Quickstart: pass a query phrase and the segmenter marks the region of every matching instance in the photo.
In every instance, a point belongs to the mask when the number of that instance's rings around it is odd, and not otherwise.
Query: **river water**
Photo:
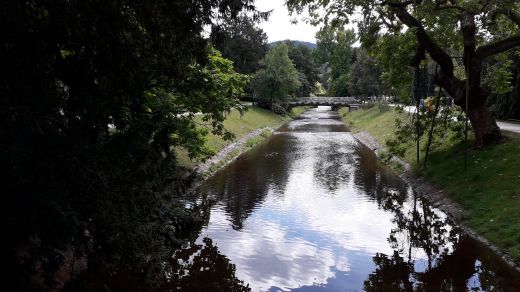
[[[218,172],[199,189],[203,198],[214,202],[211,208],[209,222],[203,227],[197,239],[175,253],[175,288],[181,291],[314,291],[394,291],[403,290],[436,291],[465,290],[504,291],[520,291],[519,277],[483,247],[464,235],[448,221],[443,213],[424,202],[405,182],[381,164],[370,150],[356,141],[335,112],[324,107],[307,111],[297,119],[281,127],[265,142]]]

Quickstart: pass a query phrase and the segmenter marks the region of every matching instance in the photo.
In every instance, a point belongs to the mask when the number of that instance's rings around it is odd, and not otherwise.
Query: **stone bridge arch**
[[[342,107],[348,107],[349,109],[354,108],[358,109],[361,105],[361,100],[354,97],[299,97],[301,98],[291,99],[288,103],[288,107],[303,106],[331,106],[332,110],[337,110]]]

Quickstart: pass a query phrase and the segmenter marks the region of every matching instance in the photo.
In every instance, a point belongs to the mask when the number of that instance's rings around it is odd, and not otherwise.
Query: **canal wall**
[[[216,154],[204,162],[198,165],[187,175],[184,178],[186,186],[185,193],[189,193],[195,190],[205,181],[219,170],[227,165],[236,159],[239,159],[239,156],[265,140],[274,133],[274,129],[269,127],[264,127],[250,132],[227,146]]]
[[[420,177],[415,174],[410,164],[398,158],[391,158],[403,167],[404,171],[399,175],[401,179],[410,184],[419,195],[427,199],[432,205],[446,213],[466,234],[480,244],[482,248],[487,248],[504,261],[510,268],[520,272],[520,266],[514,262],[513,258],[488,240],[470,228],[461,223],[461,220],[464,215],[464,211],[444,190],[436,188],[423,177]],[[369,148],[379,157],[385,149],[370,133],[365,131],[353,134],[355,139],[365,146]]]
[[[225,166],[242,154],[266,139],[274,132],[274,129],[269,127],[263,127],[247,134],[236,141],[228,145],[218,153],[203,163],[197,166],[194,171],[199,175],[205,178],[209,177],[219,169]]]
[[[251,149],[262,142],[266,139],[271,136],[275,129],[295,118],[308,109],[310,107],[294,107],[287,115],[282,117],[280,121],[267,118],[266,119],[274,123],[273,127],[267,126],[258,128],[244,135],[235,141],[229,144],[207,160],[195,166],[192,171],[185,176],[184,179],[186,187],[186,192],[190,192],[196,189],[202,183],[220,169],[236,159],[239,159],[240,155]],[[248,122],[255,124],[255,122],[251,120]]]

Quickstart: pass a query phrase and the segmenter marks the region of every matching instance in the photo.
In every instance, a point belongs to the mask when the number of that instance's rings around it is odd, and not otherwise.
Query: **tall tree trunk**
[[[490,94],[478,85],[476,86],[470,86],[468,107],[466,110],[466,86],[464,81],[450,83],[457,87],[454,89],[441,82],[438,84],[445,89],[455,100],[455,104],[461,107],[468,117],[475,135],[475,147],[480,147],[491,144],[496,143],[502,139],[502,135],[500,129],[497,124],[494,116],[487,105],[487,98]]]
[[[475,15],[465,11],[460,16],[461,32],[462,32],[464,47],[464,64],[467,68],[469,83],[469,102],[466,115],[467,114],[475,134],[475,146],[478,147],[496,142],[502,138],[501,133],[492,114],[486,104],[489,93],[481,87],[482,61],[487,57],[498,52],[504,51],[520,42],[520,35],[518,41],[516,38],[488,46],[482,46],[476,49],[476,32]],[[454,66],[452,57],[441,48],[427,33],[422,24],[407,11],[405,4],[388,4],[400,20],[409,27],[415,28],[415,32],[418,44],[426,50],[434,61],[438,64],[441,70],[437,73],[435,78],[436,84],[440,86],[454,98],[456,104],[466,111],[466,84],[465,80],[461,80],[454,75]]]
[[[468,108],[466,113],[471,123],[472,128],[475,134],[475,147],[481,147],[481,146],[495,143],[501,140],[502,136],[499,128],[497,125],[495,118],[489,109],[486,103],[489,93],[478,85],[470,86],[469,101]],[[450,78],[441,72],[436,75],[436,83],[453,97],[456,105],[460,106],[466,112],[466,82],[458,79]]]
[[[470,121],[473,129],[475,133],[475,146],[479,147],[485,145],[491,144],[500,141],[502,137],[501,132],[497,124],[493,115],[486,104],[474,107],[470,107],[467,114]]]
[[[502,138],[501,133],[496,123],[495,118],[487,106],[487,99],[490,93],[481,87],[481,80],[483,59],[481,55],[476,52],[476,30],[475,15],[466,11],[460,17],[461,30],[463,38],[464,51],[463,58],[466,71],[466,77],[468,82],[464,82],[464,91],[469,82],[469,94],[467,108],[466,107],[466,97],[464,93],[464,110],[470,121],[475,134],[475,146],[480,147],[487,144],[495,143]],[[461,103],[459,98],[458,103]]]

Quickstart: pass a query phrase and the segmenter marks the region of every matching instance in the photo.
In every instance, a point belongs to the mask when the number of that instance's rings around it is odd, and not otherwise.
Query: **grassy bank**
[[[504,132],[508,138],[506,142],[476,150],[470,150],[468,158],[468,168],[464,171],[464,145],[448,139],[440,145],[431,153],[426,171],[420,170],[416,162],[414,145],[405,144],[406,151],[402,158],[413,166],[419,175],[425,176],[435,186],[446,191],[466,211],[462,222],[488,239],[511,255],[517,263],[520,263],[520,157],[520,135],[512,133]],[[380,144],[385,145],[386,141],[394,137],[395,119],[404,114],[391,109],[382,113],[377,107],[348,113],[346,109],[339,110],[343,118],[355,133],[366,129]]]
[[[290,112],[284,116],[277,115],[268,110],[253,106],[249,106],[247,111],[241,116],[238,110],[232,110],[228,115],[224,123],[226,129],[235,134],[235,141],[241,138],[249,133],[261,128],[269,127],[272,128],[277,128],[283,123],[288,121],[297,116],[306,110],[306,107],[298,107],[292,108]],[[222,137],[211,134],[208,134],[206,142],[206,146],[215,153],[219,152],[233,141],[226,141],[222,139]],[[200,162],[199,160],[190,160],[185,149],[177,149],[176,152],[179,165],[191,169],[195,168]],[[265,139],[266,134],[261,137],[252,138],[251,141],[247,141],[247,146],[251,147]]]
[[[362,109],[348,113],[348,108],[341,108],[339,112],[343,120],[349,127],[352,132],[355,133],[362,131],[368,131],[382,146],[389,139],[393,137],[394,124],[396,119],[399,115],[396,111],[390,110],[381,112],[376,106],[369,109]]]

